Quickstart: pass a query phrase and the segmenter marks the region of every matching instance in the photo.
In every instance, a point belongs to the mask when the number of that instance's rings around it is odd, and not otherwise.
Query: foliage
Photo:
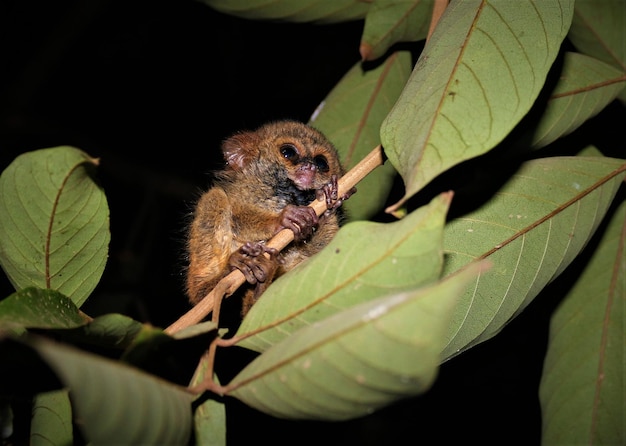
[[[224,386],[213,376],[209,344],[216,348],[223,333],[211,322],[200,323],[171,335],[117,313],[91,318],[80,310],[103,272],[110,235],[106,195],[95,179],[96,160],[73,146],[34,151],[18,157],[0,176],[0,264],[17,291],[0,302],[1,359],[3,411],[18,398],[33,398],[32,442],[69,443],[76,434],[95,444],[184,443],[225,444],[226,438],[224,396],[235,398],[260,411],[280,418],[335,421],[358,418],[403,399],[429,391],[440,364],[495,336],[575,260],[596,233],[599,241],[584,271],[552,317],[550,341],[540,390],[545,445],[583,441],[605,445],[626,442],[623,356],[626,289],[626,206],[624,146],[594,147],[596,135],[582,148],[568,137],[614,101],[624,101],[626,60],[624,7],[617,1],[452,1],[426,42],[434,1],[372,2],[313,0],[287,2],[203,0],[212,8],[245,18],[327,23],[364,19],[360,50],[365,62],[351,68],[313,114],[310,121],[335,143],[349,168],[380,143],[389,159],[358,185],[358,192],[344,204],[352,218],[323,252],[274,283],[245,318],[230,344],[260,353]],[[199,365],[184,383],[171,379],[171,364]],[[399,198],[391,192],[398,174],[406,187]],[[413,42],[413,53],[420,55],[413,67],[412,55],[399,42]],[[395,222],[381,217],[383,210],[399,218]],[[26,375],[41,377],[36,386]]]

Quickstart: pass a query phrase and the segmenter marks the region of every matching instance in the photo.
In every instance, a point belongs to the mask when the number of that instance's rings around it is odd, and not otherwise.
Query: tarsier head
[[[340,177],[344,172],[336,150],[321,132],[305,124],[295,121],[279,121],[266,124],[255,131],[238,133],[225,141],[222,147],[228,167],[232,169],[253,175],[258,173],[259,169],[268,169],[267,163],[271,162],[280,166],[296,187],[301,190],[313,190],[318,189],[328,183],[333,175]]]

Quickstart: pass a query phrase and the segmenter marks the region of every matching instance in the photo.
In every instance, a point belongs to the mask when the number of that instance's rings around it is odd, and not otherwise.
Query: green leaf
[[[226,394],[232,396],[261,411],[277,417],[301,419],[342,420],[363,416],[399,400],[422,393],[430,387],[435,378],[450,314],[460,294],[479,271],[481,265],[477,264],[432,286],[415,291],[394,294],[355,306],[312,325],[305,327],[259,356],[235,377],[225,390]]]
[[[69,297],[80,308],[99,281],[106,262],[110,237],[109,228],[109,210],[104,192],[92,179],[92,169],[98,162],[76,148],[65,146],[25,153],[17,157],[0,176],[0,264],[17,290],[31,286],[54,289]]]
[[[36,396],[33,403],[30,437],[30,445],[34,446],[65,445],[70,445],[74,444],[71,406],[67,389],[59,390],[41,393]]]
[[[363,60],[374,60],[384,55],[393,44],[400,42],[410,42],[425,39],[429,29],[433,5],[433,0],[376,0],[371,6],[366,16],[360,48],[360,52]]]
[[[626,431],[623,424],[626,419],[626,393],[624,350],[626,338],[626,204],[623,200],[611,218],[599,244],[586,267],[565,299],[552,316],[549,343],[540,386],[540,396],[543,418],[542,444],[573,444],[583,440],[589,444],[626,444]]]
[[[620,70],[622,74],[626,74],[626,9],[622,1],[610,0],[577,0],[575,5],[573,21],[568,36],[578,51],[596,58],[605,62]],[[626,88],[620,94],[621,101],[626,102]]]
[[[411,55],[407,52],[399,52],[393,54],[381,65],[373,69],[364,71],[360,63],[355,64],[346,74],[317,108],[309,123],[323,132],[333,143],[341,154],[343,164],[347,170],[356,164],[380,144],[379,129],[382,122],[397,99],[411,71]],[[389,162],[373,171],[357,185],[357,193],[343,204],[349,220],[367,220],[380,211],[393,184],[397,172]]]
[[[214,400],[210,394],[205,400],[200,403],[194,413],[194,422],[196,443],[200,445],[215,446],[226,446],[226,416],[225,405],[220,401]],[[190,385],[192,386],[199,385],[205,378],[209,363],[208,356],[204,355],[202,358]],[[213,380],[219,385],[218,376],[213,376]]]
[[[310,325],[351,306],[396,292],[411,290],[433,282],[440,277],[442,265],[442,236],[446,213],[451,199],[451,194],[442,194],[434,199],[430,204],[418,209],[402,220],[387,224],[364,222],[351,223],[343,227],[327,247],[315,256],[280,278],[267,289],[242,322],[237,334],[248,337],[237,344],[257,351],[262,351],[275,344],[305,325]]]
[[[80,425],[89,442],[95,444],[186,444],[190,437],[192,422],[191,403],[194,397],[182,388],[120,363],[41,338],[31,338],[28,343],[48,364],[58,375],[70,392],[75,414],[80,420]]]
[[[231,15],[248,19],[276,19],[294,22],[334,23],[362,19],[365,15],[370,6],[368,2],[364,2],[357,0],[299,0],[295,2],[290,0],[276,0],[272,1],[262,0],[200,0],[200,1],[221,12]]]
[[[52,290],[46,290],[30,287],[14,293],[0,302],[0,329],[22,331],[19,329],[36,328],[73,328],[82,326],[88,323],[90,319],[82,314],[72,301],[60,293]]]
[[[451,2],[431,38],[426,45],[401,96],[382,125],[381,136],[385,152],[404,180],[406,188],[405,196],[388,211],[394,210],[438,175],[452,166],[486,152],[502,141],[530,109],[542,88],[549,70],[558,53],[560,45],[568,30],[573,12],[573,0],[532,2],[528,0],[512,1],[468,1]]]
[[[582,54],[567,52],[564,57],[563,66],[559,80],[550,97],[541,117],[541,121],[535,130],[530,145],[535,148],[543,147],[574,130],[587,120],[596,115],[609,103],[614,100],[626,84],[626,75],[609,65]]]
[[[65,340],[73,340],[86,343],[108,347],[115,347],[120,349],[124,349],[131,345],[140,334],[143,329],[147,329],[145,325],[124,315],[118,314],[107,314],[95,318],[88,324],[71,331],[72,332],[56,333]]]
[[[524,309],[545,286],[562,272],[579,253],[593,234],[613,199],[626,171],[626,161],[602,157],[554,157],[526,162],[491,199],[478,209],[451,221],[444,229],[444,245],[446,253],[444,274],[451,273],[477,259],[490,259],[494,268],[477,280],[474,287],[463,296],[455,312],[444,357],[448,358],[494,336],[515,316]]]

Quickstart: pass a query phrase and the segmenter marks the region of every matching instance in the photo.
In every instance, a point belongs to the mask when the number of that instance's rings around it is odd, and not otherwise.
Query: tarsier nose
[[[310,160],[306,160],[302,162],[302,163],[298,168],[298,170],[310,170],[314,171],[317,170],[317,166]]]

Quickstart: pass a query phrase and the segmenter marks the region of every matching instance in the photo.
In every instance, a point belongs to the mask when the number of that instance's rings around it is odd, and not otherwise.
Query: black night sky
[[[350,67],[357,62],[362,22],[328,25],[294,24],[250,21],[223,15],[194,0],[117,1],[113,0],[68,1],[4,0],[0,3],[0,169],[4,169],[19,153],[61,145],[73,145],[102,160],[98,174],[109,200],[112,237],[109,262],[102,280],[84,311],[94,316],[106,312],[119,312],[164,328],[187,310],[181,277],[185,225],[194,200],[209,181],[208,173],[214,168],[220,141],[232,132],[278,118],[292,118],[307,121],[313,110]],[[256,441],[277,444],[463,444],[531,445],[540,443],[540,420],[537,394],[551,306],[532,306],[498,337],[445,364],[433,389],[422,397],[413,398],[366,418],[342,423],[287,422],[266,417],[235,403],[229,407],[229,445],[244,444],[252,432]],[[2,298],[13,292],[4,275],[0,274]]]

